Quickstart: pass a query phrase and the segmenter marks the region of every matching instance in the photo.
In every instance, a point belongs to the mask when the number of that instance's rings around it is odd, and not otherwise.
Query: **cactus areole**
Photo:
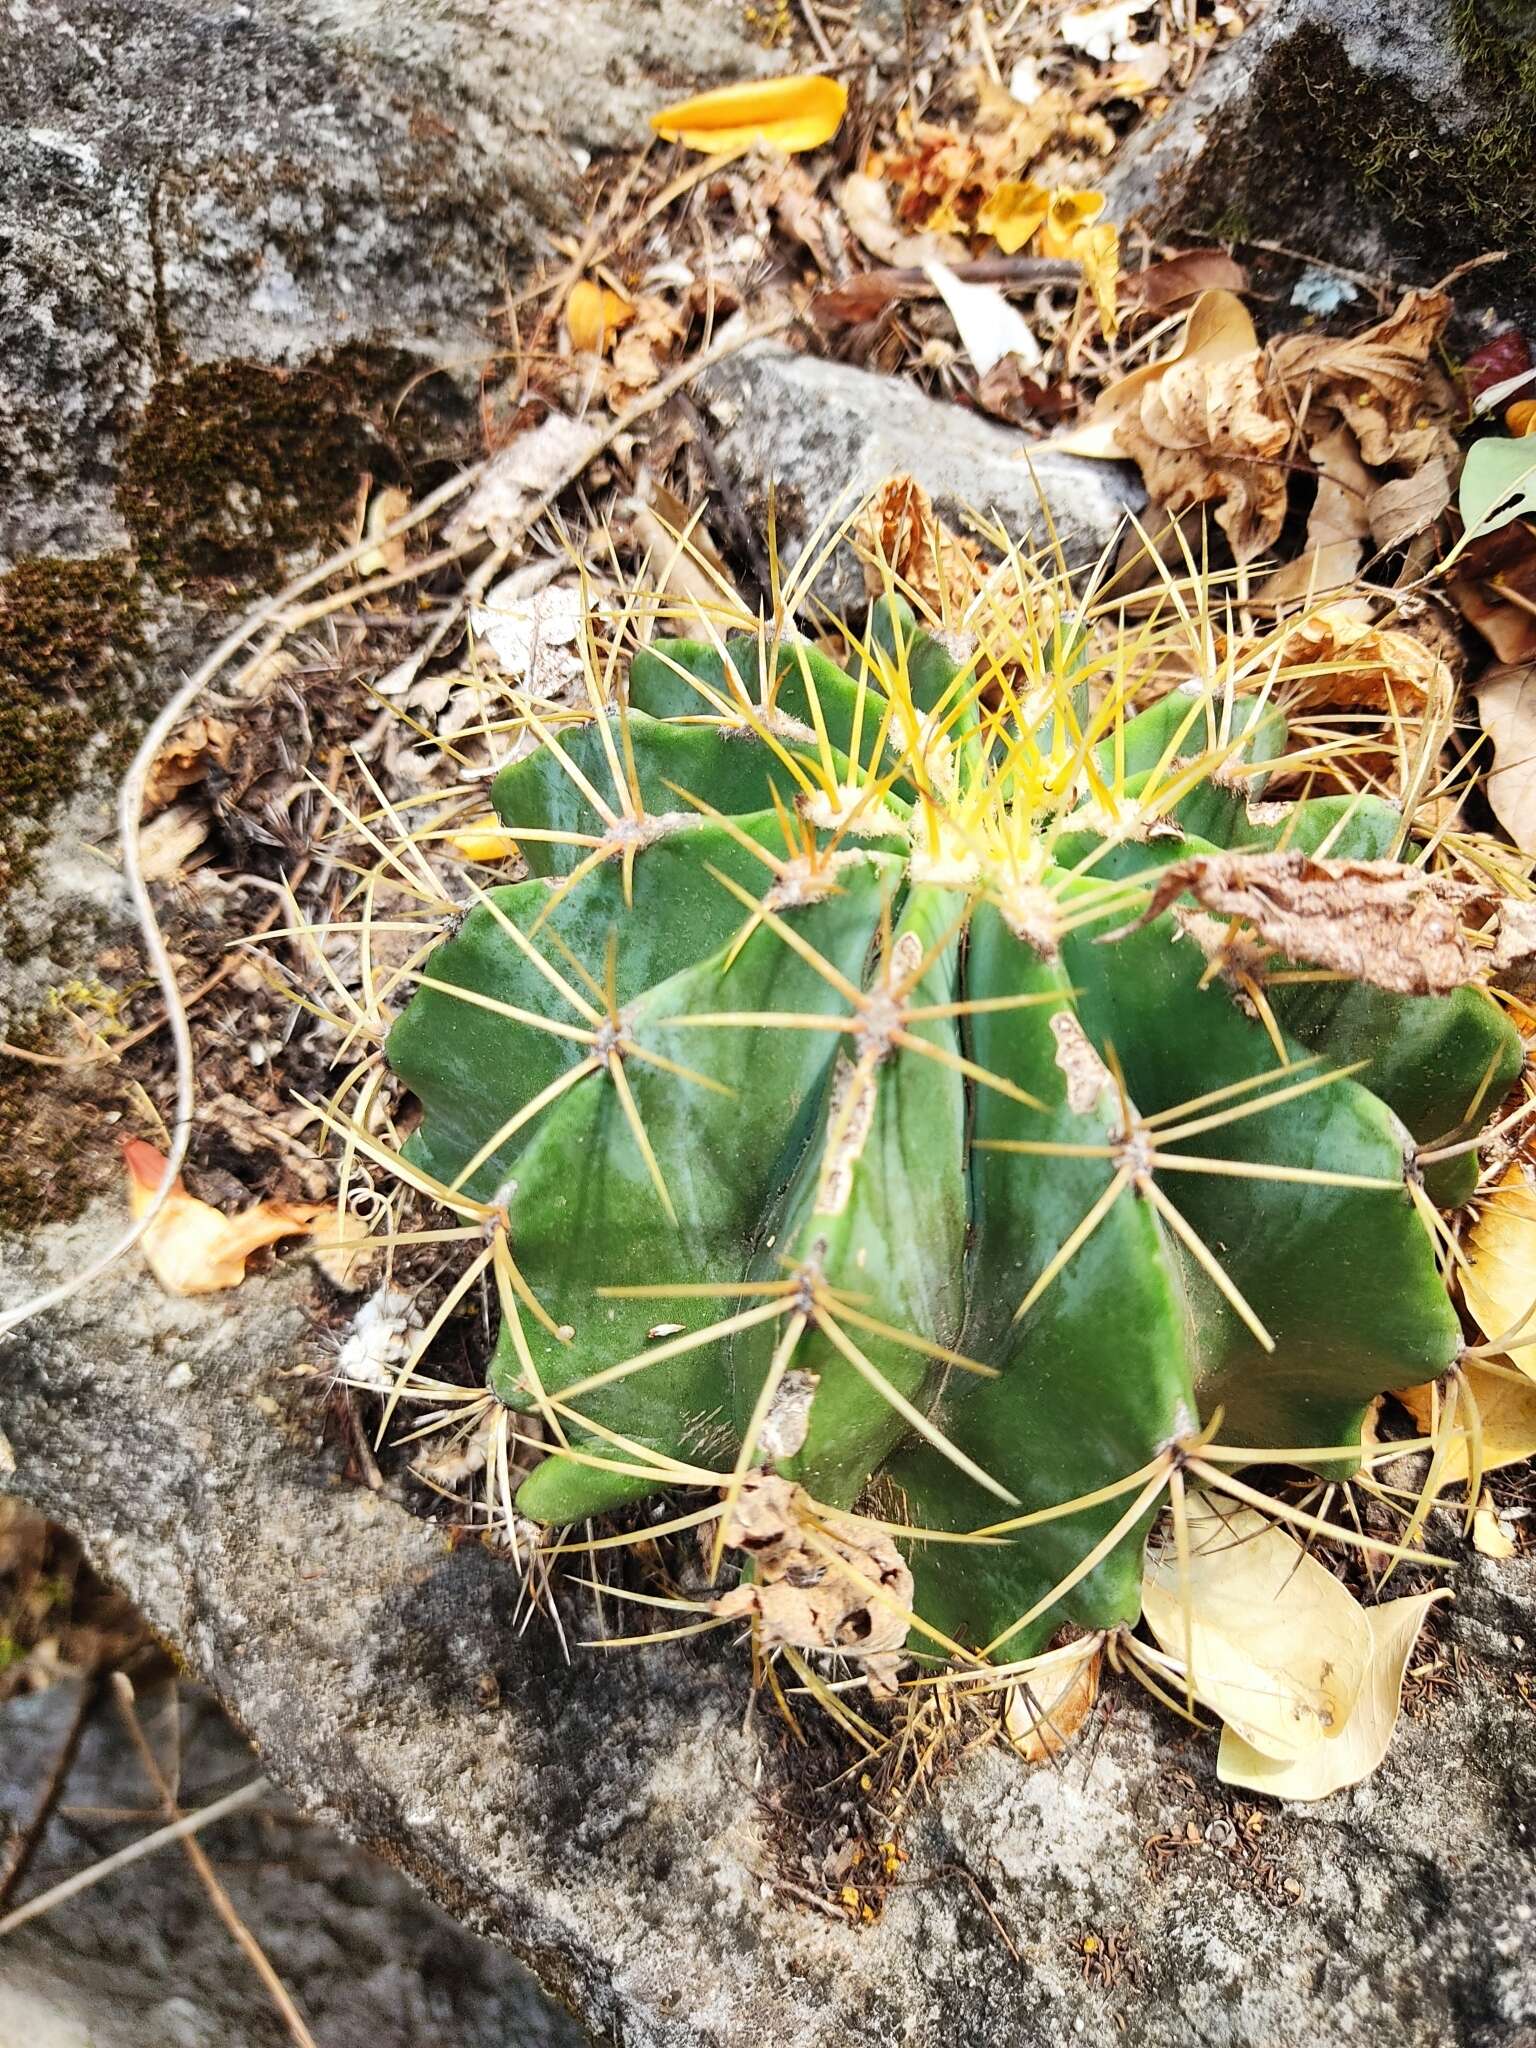
[[[622,698],[531,725],[537,744],[498,775],[493,801],[532,873],[486,891],[432,956],[389,1041],[389,1059],[424,1111],[408,1150],[419,1180],[494,1204],[505,1228],[504,1316],[489,1383],[555,1446],[520,1485],[518,1508],[538,1523],[577,1522],[663,1490],[722,1489],[731,1508],[770,1472],[825,1510],[824,1536],[867,1516],[898,1547],[915,1651],[1027,1656],[1066,1621],[1108,1628],[1137,1618],[1145,1534],[1180,1448],[1215,1429],[1219,1444],[1291,1451],[1319,1471],[1347,1469],[1374,1397],[1442,1375],[1462,1343],[1432,1239],[1435,1210],[1466,1199],[1476,1175],[1474,1137],[1519,1071],[1519,1038],[1471,973],[1456,885],[1414,869],[1398,812],[1375,797],[1259,801],[1288,735],[1269,695],[1185,684],[1133,715],[1066,626],[1009,659],[961,654],[885,599],[845,673],[799,641],[659,642],[634,657]]]

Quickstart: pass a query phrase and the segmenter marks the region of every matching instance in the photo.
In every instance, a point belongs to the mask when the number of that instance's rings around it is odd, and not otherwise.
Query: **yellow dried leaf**
[[[791,154],[821,147],[837,132],[846,110],[847,90],[839,81],[819,75],[797,75],[761,81],[748,81],[700,94],[668,107],[651,117],[652,128],[662,137],[707,154],[728,154],[759,144]]]
[[[1084,425],[1050,444],[1066,452],[1099,459],[1122,459],[1128,451],[1119,438],[1119,428],[1134,417],[1145,390],[1179,365],[1193,363],[1210,366],[1258,356],[1258,338],[1250,316],[1237,295],[1221,288],[1202,292],[1190,310],[1182,344],[1168,356],[1134,370],[1104,391]]]
[[[1445,662],[1417,635],[1400,628],[1379,626],[1359,615],[1348,600],[1319,606],[1284,629],[1279,648],[1269,641],[1277,673],[1285,675],[1287,699],[1314,709],[1396,707],[1400,713],[1415,710],[1432,700],[1449,705],[1454,693],[1454,680]]]
[[[1510,435],[1519,438],[1536,434],[1536,400],[1526,399],[1512,404],[1506,410],[1505,423]]]
[[[998,186],[977,213],[975,224],[978,231],[992,236],[1005,254],[1012,254],[1023,248],[1044,223],[1051,204],[1051,195],[1045,188],[1031,181],[1023,182],[1008,180]]]
[[[1522,1340],[1507,1350],[1509,1360],[1536,1381],[1536,1191],[1516,1164],[1489,1196],[1464,1241],[1463,1292],[1466,1304],[1488,1343],[1504,1347],[1508,1335],[1518,1327]]]
[[[365,531],[366,539],[379,543],[360,555],[356,566],[359,574],[364,577],[403,571],[407,559],[407,541],[403,534],[383,539],[389,528],[399,522],[409,509],[411,500],[407,492],[397,487],[387,487],[374,493],[368,504]]]
[[[1101,332],[1107,338],[1112,338],[1119,330],[1116,290],[1119,268],[1119,239],[1117,230],[1110,224],[1080,228],[1066,253],[1081,264],[1084,278],[1097,308]]]
[[[168,1293],[185,1296],[220,1291],[242,1283],[247,1261],[254,1252],[285,1237],[308,1233],[317,1217],[330,1212],[327,1205],[263,1202],[230,1217],[190,1195],[179,1176],[166,1202],[138,1242],[157,1280]],[[122,1148],[129,1181],[129,1211],[136,1220],[149,1209],[165,1172],[165,1160],[155,1148],[142,1140],[127,1140]]]
[[[1493,812],[1522,852],[1536,853],[1536,662],[1521,659],[1485,671],[1475,690],[1480,723],[1492,745],[1493,763],[1486,776],[1485,787]],[[1528,613],[1510,609],[1520,631],[1530,633],[1533,623]]]
[[[1331,1737],[1293,1758],[1278,1760],[1248,1743],[1231,1724],[1223,1729],[1216,1772],[1220,1782],[1290,1800],[1316,1801],[1360,1782],[1375,1770],[1386,1753],[1398,1717],[1404,1673],[1430,1607],[1447,1595],[1444,1588],[1391,1601],[1360,1611],[1367,1626],[1370,1659],[1352,1711]]]
[[[1072,257],[1077,253],[1073,246],[1079,234],[1097,220],[1105,205],[1105,195],[1099,192],[1079,191],[1062,188],[1052,193],[1039,236],[1039,252],[1043,257],[1056,259]]]
[[[1473,1545],[1479,1554],[1497,1560],[1506,1560],[1515,1554],[1517,1545],[1500,1519],[1491,1495],[1484,1488],[1474,1512],[1472,1530]]]
[[[1017,1752],[1028,1762],[1046,1761],[1062,1753],[1089,1714],[1098,1696],[1103,1654],[1103,1638],[1089,1635],[1051,1653],[1027,1678],[1007,1688],[1004,1727]]]
[[[601,354],[610,347],[619,330],[635,318],[635,305],[619,293],[590,279],[582,279],[573,286],[566,306],[566,325],[572,348],[577,353]]]
[[[1372,1653],[1365,1613],[1344,1586],[1289,1536],[1254,1509],[1236,1507],[1205,1494],[1188,1495],[1188,1571],[1183,1572],[1172,1535],[1148,1553],[1142,1591],[1144,1616],[1163,1651],[1183,1664],[1187,1656],[1195,1696],[1266,1757],[1297,1758],[1341,1731],[1353,1713]]]
[[[1536,1387],[1468,1361],[1462,1367],[1466,1389],[1476,1404],[1480,1435],[1480,1469],[1489,1472],[1536,1457]],[[1441,1469],[1440,1490],[1468,1479],[1470,1439],[1462,1430],[1461,1398],[1454,1420],[1458,1433],[1447,1447]],[[1433,1386],[1399,1390],[1394,1397],[1409,1413],[1420,1433],[1429,1436],[1437,1420]]]

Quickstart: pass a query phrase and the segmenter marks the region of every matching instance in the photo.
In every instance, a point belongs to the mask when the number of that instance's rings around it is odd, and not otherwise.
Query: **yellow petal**
[[[1193,1492],[1188,1497],[1188,1572],[1185,1576],[1171,1535],[1149,1553],[1143,1581],[1143,1614],[1160,1646],[1183,1666],[1187,1657],[1195,1695],[1250,1744],[1279,1759],[1298,1757],[1342,1728],[1353,1709],[1370,1660],[1370,1636],[1364,1611],[1344,1586],[1282,1530],[1256,1511]]]
[[[1503,1346],[1510,1333],[1518,1330],[1518,1340],[1507,1352],[1511,1362],[1536,1379],[1536,1192],[1517,1164],[1491,1193],[1466,1238],[1463,1289],[1466,1304],[1488,1343]]]
[[[1474,1360],[1461,1367],[1476,1406],[1480,1431],[1480,1466],[1483,1471],[1495,1470],[1536,1456],[1536,1386],[1480,1367]],[[1441,1488],[1468,1479],[1470,1442],[1462,1431],[1466,1419],[1460,1404],[1452,1423],[1458,1433],[1448,1446],[1441,1470]],[[1425,1386],[1398,1391],[1394,1397],[1407,1409],[1421,1433],[1429,1436],[1434,1426],[1433,1388]]]
[[[519,851],[517,840],[492,816],[447,835],[447,844],[454,852],[471,861],[488,862],[515,857]]]
[[[247,1261],[255,1251],[282,1238],[308,1232],[317,1217],[329,1212],[325,1205],[262,1202],[231,1217],[190,1195],[179,1176],[166,1200],[139,1242],[154,1275],[169,1294],[190,1295],[219,1291],[241,1284]],[[122,1149],[129,1178],[129,1210],[136,1220],[150,1208],[163,1176],[166,1162],[154,1147],[141,1140],[128,1140]]]
[[[1505,414],[1505,423],[1511,436],[1520,437],[1536,434],[1536,400],[1526,399],[1515,402],[1508,407]]]
[[[1116,283],[1119,271],[1119,240],[1117,231],[1111,224],[1081,228],[1071,242],[1069,254],[1082,265],[1084,277],[1098,309],[1101,331],[1106,338],[1114,337],[1119,327],[1116,298]]]
[[[820,75],[798,75],[776,79],[744,82],[698,95],[669,107],[651,117],[652,128],[662,137],[708,154],[726,154],[760,143],[790,154],[820,147],[836,133],[846,110],[847,90],[840,82]]]
[[[1072,242],[1081,230],[1096,221],[1106,202],[1103,193],[1059,189],[1052,194],[1040,233],[1039,252],[1046,258],[1064,258],[1073,255]]]
[[[581,279],[572,289],[566,306],[566,324],[572,347],[578,353],[602,353],[610,346],[618,330],[635,318],[635,306],[620,294],[589,279]]]
[[[1362,1781],[1376,1769],[1385,1754],[1399,1715],[1403,1677],[1429,1607],[1446,1595],[1444,1588],[1391,1601],[1363,1611],[1370,1641],[1369,1667],[1352,1711],[1336,1734],[1297,1757],[1283,1760],[1267,1756],[1245,1741],[1230,1725],[1223,1730],[1216,1773],[1221,1782],[1291,1800],[1318,1800]]]
[[[980,231],[993,237],[1005,254],[1014,254],[1027,243],[1045,221],[1051,198],[1045,188],[1033,182],[1006,181],[996,188],[976,215],[975,225]]]

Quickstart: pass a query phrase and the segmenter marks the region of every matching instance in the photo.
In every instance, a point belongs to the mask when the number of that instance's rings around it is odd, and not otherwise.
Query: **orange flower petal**
[[[1103,193],[1085,192],[1062,188],[1053,193],[1040,235],[1039,250],[1043,257],[1058,259],[1073,255],[1072,243],[1076,235],[1096,221],[1106,202]]]
[[[635,318],[635,306],[620,294],[589,279],[581,279],[572,289],[566,306],[566,324],[573,351],[580,353],[601,353],[607,350],[619,330]]]
[[[1516,437],[1525,437],[1536,433],[1536,399],[1526,399],[1515,402],[1508,407],[1505,414],[1505,422],[1510,434]]]
[[[184,1296],[224,1290],[243,1282],[246,1262],[253,1252],[286,1236],[308,1233],[317,1217],[334,1212],[327,1205],[263,1202],[229,1217],[189,1194],[179,1176],[161,1209],[140,1239],[140,1246],[157,1280],[168,1293]],[[164,1175],[166,1160],[152,1145],[137,1139],[123,1143],[124,1160],[129,1176],[129,1207],[136,1220],[148,1210]]]
[[[744,82],[698,95],[662,110],[650,118],[653,129],[664,138],[708,154],[732,153],[759,143],[790,154],[820,147],[836,133],[846,110],[847,90],[840,82],[820,75],[798,75],[776,79]]]
[[[1051,205],[1051,196],[1045,188],[1033,182],[1006,181],[996,188],[976,215],[976,227],[996,240],[1004,254],[1013,254],[1023,247],[1043,224]]]

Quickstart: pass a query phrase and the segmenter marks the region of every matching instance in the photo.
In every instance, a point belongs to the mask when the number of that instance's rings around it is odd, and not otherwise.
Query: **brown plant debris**
[[[833,1650],[861,1664],[874,1697],[893,1695],[914,1592],[912,1577],[891,1536],[871,1523],[818,1508],[803,1490],[787,1479],[759,1471],[748,1474],[726,1524],[726,1545],[746,1552],[753,1562],[756,1577],[724,1594],[715,1604],[714,1613],[727,1618],[756,1617],[763,1649]]]
[[[1488,913],[1498,899],[1485,885],[1460,881],[1396,862],[1316,858],[1297,851],[1209,854],[1175,862],[1161,873],[1141,923],[1148,922],[1184,892],[1215,914],[1247,920],[1263,943],[1279,953],[1397,993],[1419,995],[1446,993],[1474,979],[1475,963],[1462,923],[1463,916]]]

